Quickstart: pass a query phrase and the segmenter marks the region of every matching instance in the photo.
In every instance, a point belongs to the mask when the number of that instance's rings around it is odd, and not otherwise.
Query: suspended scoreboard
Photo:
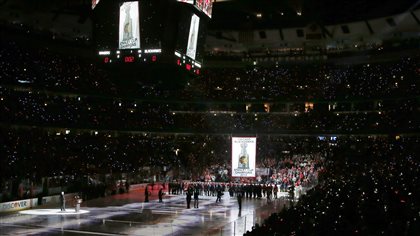
[[[99,58],[103,64],[145,64],[149,63],[158,64],[171,64],[199,75],[202,64],[205,37],[207,25],[210,19],[212,10],[212,0],[150,0],[128,1],[102,0],[96,6],[94,12],[94,38],[96,42]]]

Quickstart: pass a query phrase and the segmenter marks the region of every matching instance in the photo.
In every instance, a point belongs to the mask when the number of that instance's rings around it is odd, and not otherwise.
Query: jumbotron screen
[[[98,53],[103,64],[136,64],[140,63],[145,64],[164,64],[169,63],[185,69],[195,74],[200,74],[204,52],[204,48],[207,25],[210,19],[203,14],[195,7],[196,1],[186,1],[182,3],[172,0],[149,0],[127,1],[101,0],[101,4],[96,7],[94,13],[94,38],[96,42]]]
[[[199,31],[199,25],[200,19],[197,15],[193,14],[191,20],[189,33],[188,42],[187,46],[186,55],[193,59],[196,59],[197,43]]]
[[[110,50],[112,51],[117,49],[126,50],[138,49],[143,51],[153,49],[161,49],[163,36],[166,20],[165,15],[166,7],[164,0],[142,1],[126,1],[122,2],[101,0],[101,4],[96,7],[95,12],[95,39],[98,46],[98,50]]]
[[[256,137],[232,137],[232,177],[255,177],[255,173],[256,167],[255,165],[256,161]]]
[[[178,27],[178,37],[177,35],[175,50],[183,54],[196,61],[202,61],[205,41],[206,29],[206,21],[204,16],[196,14],[195,12],[188,11],[188,9],[181,9],[180,12],[179,19],[180,19]]]

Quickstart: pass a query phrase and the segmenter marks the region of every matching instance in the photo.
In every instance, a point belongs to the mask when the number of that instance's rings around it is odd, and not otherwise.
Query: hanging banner
[[[133,2],[124,2],[120,7],[119,31],[119,49],[136,49],[140,48],[140,43],[139,10],[139,6],[137,1]]]
[[[256,159],[256,137],[232,137],[232,177],[255,177],[255,173],[256,169],[255,167]]]

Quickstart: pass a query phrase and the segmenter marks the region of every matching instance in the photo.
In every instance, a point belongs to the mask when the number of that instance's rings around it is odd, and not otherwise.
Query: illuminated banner
[[[197,44],[198,37],[199,27],[200,18],[197,15],[193,14],[191,21],[189,35],[187,49],[186,55],[193,59],[195,59],[196,56]]]
[[[99,2],[101,0],[92,0],[92,11],[94,9]]]
[[[255,169],[256,155],[256,137],[232,137],[232,177],[255,177],[255,173],[256,167]]]
[[[133,49],[140,48],[140,41],[139,18],[139,10],[137,1],[133,2],[124,2],[120,7],[119,31],[119,49]]]

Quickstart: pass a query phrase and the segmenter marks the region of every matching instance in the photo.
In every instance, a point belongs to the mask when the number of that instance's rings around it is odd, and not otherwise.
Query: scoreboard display
[[[127,1],[101,0],[100,4],[96,6],[93,14],[94,22],[94,39],[96,43],[99,57],[102,63],[107,64],[125,63],[129,64],[146,63],[153,63],[172,64],[184,68],[192,73],[199,74],[202,63],[206,30],[211,13],[211,7],[206,5],[212,1],[192,0],[149,0]]]
[[[181,8],[179,11],[177,30],[177,36],[175,42],[175,55],[177,58],[176,64],[188,70],[196,68],[201,68],[202,60],[203,57],[207,23],[208,17],[205,17],[205,15],[200,13],[197,9],[193,7],[194,8]],[[191,12],[191,9],[196,10]]]

